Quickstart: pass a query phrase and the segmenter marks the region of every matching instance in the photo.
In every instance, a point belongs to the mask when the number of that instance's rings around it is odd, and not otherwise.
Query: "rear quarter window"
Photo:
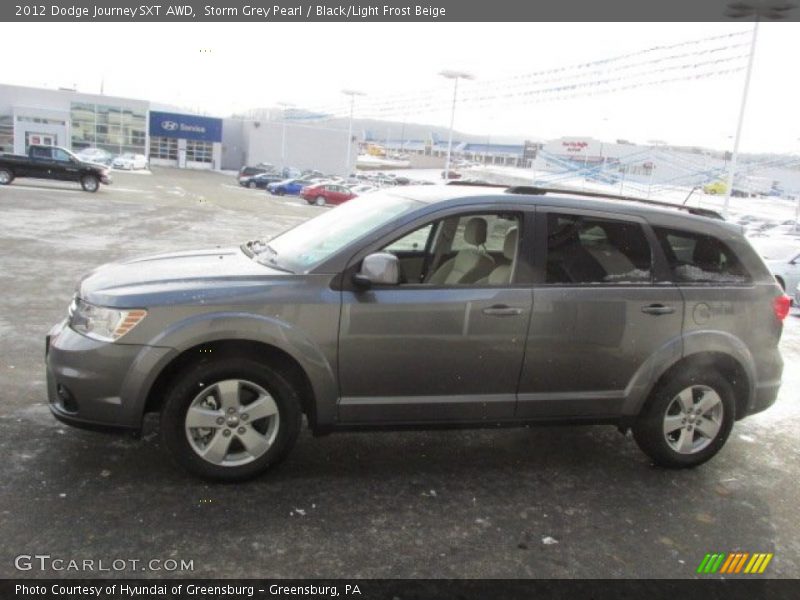
[[[674,281],[682,283],[706,283],[745,284],[753,280],[734,251],[721,240],[713,236],[677,230],[655,227],[654,231],[665,254]]]

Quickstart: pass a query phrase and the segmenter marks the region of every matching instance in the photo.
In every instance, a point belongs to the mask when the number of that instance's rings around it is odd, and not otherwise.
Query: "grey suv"
[[[304,414],[314,434],[372,428],[507,426],[546,422],[608,423],[633,432],[638,445],[658,464],[670,467],[693,467],[717,454],[736,420],[768,408],[777,398],[783,364],[777,347],[790,302],[739,229],[709,211],[620,198],[599,198],[527,188],[451,186],[402,187],[345,203],[272,239],[249,242],[240,247],[151,256],[100,267],[82,279],[66,319],[47,336],[47,374],[50,406],[55,417],[74,426],[140,429],[146,412],[160,412],[162,441],[179,463],[200,476],[231,480],[255,476],[282,459],[296,441]]]

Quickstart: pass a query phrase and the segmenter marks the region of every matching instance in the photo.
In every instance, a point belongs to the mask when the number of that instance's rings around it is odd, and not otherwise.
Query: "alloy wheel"
[[[238,466],[250,463],[264,455],[274,443],[279,428],[280,418],[277,405],[271,395],[262,387],[249,381],[238,379],[229,379],[209,385],[193,399],[185,415],[185,430],[191,449],[206,462],[221,466]]]
[[[704,385],[693,385],[686,388],[673,397],[664,415],[663,424],[663,431],[666,441],[673,450],[681,454],[694,454],[703,450],[711,444],[720,432],[723,422],[723,405],[721,397],[714,389]]]

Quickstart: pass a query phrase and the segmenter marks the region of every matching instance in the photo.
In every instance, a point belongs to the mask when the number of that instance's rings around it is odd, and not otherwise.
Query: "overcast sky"
[[[358,102],[398,97],[435,88],[447,99],[453,86],[437,74],[443,69],[464,69],[475,76],[475,82],[462,82],[462,91],[481,90],[481,82],[602,59],[653,47],[750,29],[751,23],[667,24],[213,23],[159,24],[131,23],[24,23],[4,26],[4,48],[24,48],[24,60],[4,61],[0,82],[52,88],[77,85],[78,91],[98,93],[104,79],[105,94],[139,98],[197,109],[221,117],[236,111],[288,102],[299,106],[325,107],[340,112],[347,109],[342,88],[354,88],[368,95],[356,102],[355,116],[359,116]],[[716,78],[674,83],[559,101],[514,106],[463,107],[456,114],[456,129],[488,136],[515,135],[550,139],[562,135],[594,136],[608,141],[624,137],[638,143],[661,139],[671,144],[702,145],[724,149],[732,146],[744,78],[744,70]],[[800,23],[765,23],[761,24],[742,143],[742,151],[800,152],[800,80],[794,66],[800,51]],[[393,120],[422,121],[446,126],[449,122],[449,100],[435,110],[390,114]]]

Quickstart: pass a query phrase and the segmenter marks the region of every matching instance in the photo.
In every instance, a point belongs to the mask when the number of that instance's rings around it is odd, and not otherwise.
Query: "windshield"
[[[354,241],[381,227],[400,215],[408,213],[421,205],[418,201],[383,192],[372,194],[367,198],[357,198],[324,213],[291,229],[271,240],[258,251],[257,260],[261,263],[297,272],[307,271],[320,264]]]

